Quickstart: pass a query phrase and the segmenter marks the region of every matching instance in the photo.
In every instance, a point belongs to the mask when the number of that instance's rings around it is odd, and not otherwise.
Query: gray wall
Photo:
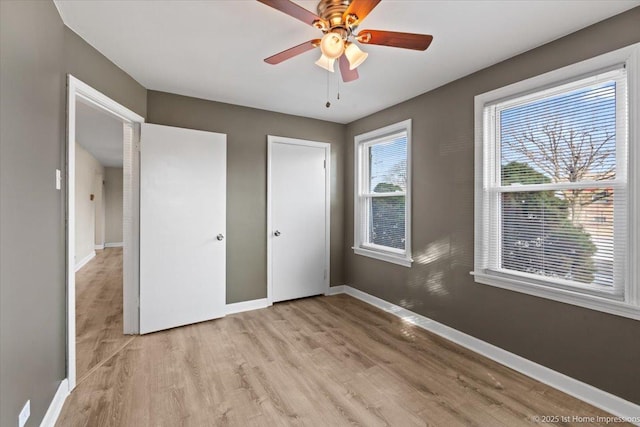
[[[119,103],[144,117],[146,116],[146,89],[105,57],[65,25],[64,30],[64,60],[65,72],[73,75],[95,89],[105,94]]]
[[[147,100],[148,122],[153,123],[223,133],[227,134],[228,165],[227,188],[227,303],[266,298],[266,178],[267,134],[327,142],[331,143],[331,170],[331,284],[342,284],[343,234],[343,154],[344,126],[339,124],[170,94],[149,90]]]
[[[104,178],[105,182],[105,243],[123,243],[123,169],[107,167],[105,170],[105,174]]]
[[[16,426],[18,414],[27,399],[31,399],[31,415],[28,426],[38,426],[61,380],[65,377],[66,325],[64,223],[64,191],[55,191],[54,170],[64,166],[66,101],[65,74],[69,72],[142,115],[146,114],[146,90],[64,26],[52,1],[15,1],[1,0],[0,5],[0,163],[0,222],[0,426]]]
[[[64,250],[63,193],[55,189],[55,169],[61,167],[62,139],[64,135],[64,80],[62,70],[63,25],[53,4],[49,2],[14,2],[0,1],[0,285],[0,426],[16,426],[18,414],[27,399],[31,399],[31,427],[39,424],[60,382],[65,376],[65,331]]]
[[[347,128],[347,149],[345,153],[345,282],[364,291],[424,315],[534,361],[632,401],[640,404],[640,322],[475,283],[469,273],[473,269],[474,127],[474,96],[478,94],[640,41],[640,7],[625,13],[380,112],[349,124]],[[408,118],[413,118],[413,251],[416,261],[410,269],[353,254],[353,140],[354,136]]]

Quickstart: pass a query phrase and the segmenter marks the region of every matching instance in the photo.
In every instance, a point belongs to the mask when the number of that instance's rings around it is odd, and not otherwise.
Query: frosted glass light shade
[[[358,46],[354,43],[348,43],[345,51],[345,55],[349,62],[350,66],[350,70],[354,70],[366,60],[369,54],[360,50]]]
[[[329,32],[322,37],[320,44],[320,48],[324,56],[331,59],[336,59],[341,56],[344,51],[344,41],[341,36],[335,33]]]
[[[334,72],[334,66],[335,60],[334,58],[330,58],[325,55],[324,56],[324,52],[319,59],[315,62],[315,64],[322,68],[326,69],[327,71]]]

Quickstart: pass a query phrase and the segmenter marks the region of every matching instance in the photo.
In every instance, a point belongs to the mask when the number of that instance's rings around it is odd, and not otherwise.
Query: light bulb
[[[331,59],[336,59],[341,56],[344,51],[344,41],[340,35],[335,33],[329,32],[322,37],[320,44],[320,48],[324,56]]]
[[[334,72],[334,67],[335,59],[327,57],[324,53],[323,53],[319,59],[315,62],[315,64],[327,70],[327,71]]]
[[[368,53],[361,51],[355,43],[348,43],[344,53],[348,60],[350,65],[349,69],[352,70],[356,69],[360,65],[367,59]]]

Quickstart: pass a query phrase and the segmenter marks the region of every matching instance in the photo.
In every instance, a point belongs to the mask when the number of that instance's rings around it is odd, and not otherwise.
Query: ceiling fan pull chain
[[[340,100],[340,78],[338,75],[337,80],[337,100]]]
[[[327,79],[327,90],[326,97],[327,101],[325,105],[327,107],[325,108],[330,108],[331,104],[329,100],[330,96],[330,72],[328,71],[326,71]]]

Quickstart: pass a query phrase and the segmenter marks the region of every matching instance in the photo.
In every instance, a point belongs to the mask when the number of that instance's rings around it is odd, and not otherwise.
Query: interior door
[[[224,239],[226,222],[226,135],[143,123],[141,135],[140,186],[140,333],[146,333],[212,319],[224,316],[226,300],[225,281],[226,252]]]
[[[271,298],[272,302],[294,299],[325,293],[328,288],[328,190],[326,165],[328,161],[329,144],[280,138],[270,137],[269,145],[270,155],[269,173],[270,177],[269,193],[270,201],[270,256]]]

